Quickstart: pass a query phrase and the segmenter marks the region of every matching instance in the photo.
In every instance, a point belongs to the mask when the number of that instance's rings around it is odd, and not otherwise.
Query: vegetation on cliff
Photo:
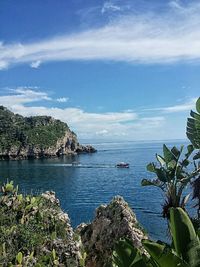
[[[59,201],[55,198],[55,194],[52,192],[46,192],[39,196],[23,195],[18,192],[18,188],[14,188],[13,183],[12,182],[4,184],[1,188],[0,197],[0,266],[35,266],[39,267],[56,266],[63,266],[74,267],[79,266],[79,261],[81,257],[78,246],[78,243],[75,239],[68,215],[63,212],[62,211],[59,205]]]
[[[24,117],[13,113],[4,107],[0,105],[0,151],[2,152],[11,148],[11,147],[18,146],[26,147],[27,145],[36,146],[43,148],[48,148],[46,147],[54,146],[57,141],[65,135],[66,131],[70,131],[68,125],[65,123],[47,116]]]
[[[6,108],[0,105],[0,159],[21,159],[34,158],[53,157],[63,155],[78,153],[92,153],[97,151],[90,145],[86,146],[80,145],[74,132],[70,130],[67,124],[48,116],[44,116],[24,117],[13,113]]]

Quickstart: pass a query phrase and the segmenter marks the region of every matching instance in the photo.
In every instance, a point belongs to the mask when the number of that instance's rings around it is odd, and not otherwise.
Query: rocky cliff
[[[141,252],[146,253],[142,247],[141,240],[147,238],[143,231],[139,225],[135,215],[131,209],[122,197],[117,196],[107,205],[101,205],[96,211],[95,219],[89,224],[81,224],[76,230],[81,237],[82,243],[85,250],[87,254],[86,263],[86,267],[102,267],[111,266],[112,253],[116,242],[121,238],[127,237],[132,241],[133,245],[141,250]]]
[[[35,158],[54,157],[62,155],[81,153],[89,153],[97,151],[91,146],[84,146],[79,144],[76,134],[70,130],[67,124],[48,116],[24,117],[13,113],[4,107],[0,105],[0,159],[18,159]]]

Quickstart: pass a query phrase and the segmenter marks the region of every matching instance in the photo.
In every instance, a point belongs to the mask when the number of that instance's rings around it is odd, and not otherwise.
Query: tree
[[[190,163],[189,159],[194,149],[192,145],[187,145],[187,152],[183,157],[183,146],[179,149],[175,146],[170,150],[164,143],[163,148],[163,156],[156,154],[157,163],[149,163],[147,166],[147,170],[155,174],[156,178],[152,180],[143,179],[141,184],[144,186],[155,186],[160,188],[164,192],[165,196],[165,201],[163,205],[163,217],[169,219],[169,209],[172,207],[181,207],[184,209],[188,199],[190,195],[182,196],[184,190],[190,181],[199,173],[196,169],[190,173],[187,168]]]

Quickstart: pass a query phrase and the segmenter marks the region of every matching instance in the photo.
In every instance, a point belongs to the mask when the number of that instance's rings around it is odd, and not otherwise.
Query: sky
[[[200,1],[162,0],[59,0],[0,0],[0,105],[5,106],[14,112],[25,116],[42,115],[49,115],[68,123],[71,129],[77,133],[79,139],[84,140],[147,140],[186,139],[185,131],[187,118],[191,109],[195,109],[195,101],[200,95]]]

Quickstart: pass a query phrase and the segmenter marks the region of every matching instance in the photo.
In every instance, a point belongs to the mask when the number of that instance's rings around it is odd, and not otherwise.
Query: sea
[[[25,194],[39,194],[45,191],[50,190],[55,191],[56,195],[60,200],[61,206],[64,211],[68,213],[74,228],[82,222],[88,223],[92,221],[95,215],[95,210],[99,205],[108,203],[112,200],[114,196],[120,195],[125,199],[136,214],[138,220],[143,228],[147,231],[151,239],[158,240],[167,241],[169,236],[168,232],[167,223],[161,216],[162,206],[164,197],[159,189],[151,186],[142,188],[141,183],[142,178],[154,178],[153,174],[146,171],[146,165],[150,162],[155,162],[155,153],[162,154],[162,147],[163,143],[170,147],[174,145],[180,148],[181,144],[187,145],[187,141],[178,140],[172,141],[127,142],[88,142],[98,150],[97,153],[87,154],[82,154],[74,156],[66,156],[57,158],[15,161],[0,161],[0,180],[1,184],[8,179],[13,180],[15,185],[18,185],[21,192]],[[123,161],[130,164],[130,168],[116,168],[116,164]]]

